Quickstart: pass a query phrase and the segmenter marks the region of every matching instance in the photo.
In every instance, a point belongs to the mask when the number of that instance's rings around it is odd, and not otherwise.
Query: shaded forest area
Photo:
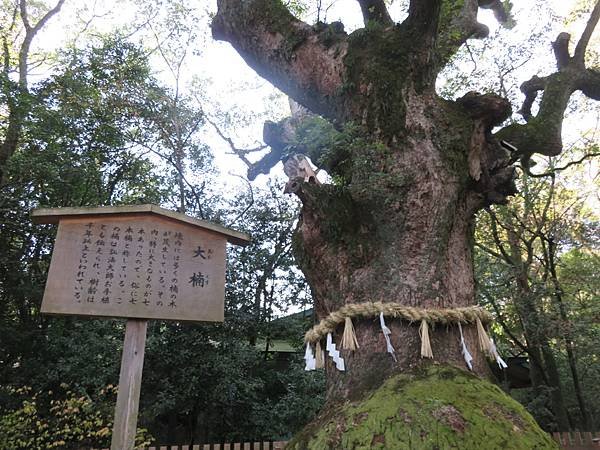
[[[191,1],[135,1],[135,23],[102,32],[94,29],[95,11],[79,24],[69,45],[49,51],[34,47],[46,27],[61,21],[63,2],[4,1],[1,6],[3,62],[0,85],[0,448],[78,448],[85,445],[108,445],[125,323],[117,320],[90,320],[41,316],[39,311],[56,228],[32,225],[29,214],[36,207],[85,206],[155,203],[250,233],[254,241],[246,248],[229,248],[224,324],[215,325],[150,322],[141,397],[139,440],[178,443],[287,439],[312,419],[322,405],[325,390],[323,372],[305,372],[301,354],[303,334],[312,323],[301,317],[277,321],[287,311],[310,310],[311,293],[292,255],[292,237],[300,206],[294,198],[283,195],[284,183],[274,177],[261,188],[238,180],[235,192],[220,186],[214,152],[233,151],[247,158],[265,147],[234,134],[259,118],[225,111],[214,103],[209,80],[184,78],[195,42],[204,45],[208,16]],[[474,245],[478,301],[495,316],[493,332],[503,356],[526,371],[520,386],[505,372],[498,372],[498,383],[527,408],[546,431],[600,429],[600,400],[596,394],[600,379],[600,255],[598,245],[598,170],[591,156],[599,154],[597,120],[558,157],[537,157],[537,164],[519,171],[516,193],[508,205],[493,205],[479,213]],[[440,94],[451,99],[474,89],[489,90],[521,102],[516,73],[535,53],[550,53],[551,27],[540,28],[519,47],[503,43],[513,53],[505,60],[490,57],[495,47],[484,41],[457,55],[444,74]],[[328,131],[312,121],[298,134],[299,144],[316,144]],[[287,354],[265,351],[265,341],[276,339],[293,344],[299,352]],[[571,102],[569,115],[600,113],[580,96]],[[574,23],[590,11],[591,2],[579,2],[568,17]],[[295,2],[288,5],[298,16],[311,14],[313,5]],[[478,61],[468,78],[457,70]],[[598,67],[600,55],[592,50],[588,64]],[[222,141],[217,145],[207,136],[216,130]]]

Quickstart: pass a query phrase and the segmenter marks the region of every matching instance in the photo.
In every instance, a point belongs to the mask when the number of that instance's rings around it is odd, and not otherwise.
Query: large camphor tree
[[[299,151],[332,176],[333,184],[317,184],[294,180],[287,187],[302,200],[301,216],[295,235],[296,257],[313,290],[317,318],[322,318],[349,303],[390,302],[430,309],[463,307],[475,304],[472,252],[474,214],[489,205],[503,203],[515,192],[515,162],[527,168],[532,154],[557,155],[562,151],[561,127],[570,96],[577,90],[596,100],[600,99],[600,72],[585,66],[585,52],[600,14],[598,1],[573,51],[569,50],[570,35],[561,33],[553,44],[558,70],[546,77],[533,77],[521,85],[525,98],[521,111],[525,123],[513,123],[497,130],[512,113],[509,101],[499,96],[472,92],[452,102],[441,98],[434,89],[438,74],[468,39],[486,37],[488,28],[477,22],[478,8],[493,8],[499,21],[507,18],[498,0],[410,0],[407,18],[400,23],[393,22],[383,0],[359,0],[366,27],[347,35],[340,23],[309,25],[295,18],[279,0],[220,0],[212,25],[214,38],[228,41],[254,70],[312,113],[302,111],[279,123],[265,124],[264,137],[272,152],[249,168],[250,178]],[[387,318],[397,361],[389,357],[377,318],[354,320],[360,350],[342,351],[347,371],[338,371],[327,361],[327,403],[321,415],[289,444],[293,448],[553,448],[553,444],[521,407],[485,380],[489,365],[478,347],[476,326],[463,326],[476,377],[456,368],[465,368],[457,326],[441,327],[430,330],[434,364],[421,358],[419,328],[414,324]],[[532,106],[540,93],[538,113],[532,114]],[[340,340],[342,325],[334,335]]]

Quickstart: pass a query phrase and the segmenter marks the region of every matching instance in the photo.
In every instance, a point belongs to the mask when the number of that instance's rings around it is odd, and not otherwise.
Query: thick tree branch
[[[600,18],[600,0],[597,1],[588,21],[584,30],[581,37],[578,42],[575,49],[574,58],[579,64],[584,65],[585,61],[585,53],[591,37],[596,26]]]
[[[212,31],[215,39],[228,41],[257,73],[270,81],[281,90],[312,111],[330,118],[335,117],[336,101],[343,83],[344,69],[343,59],[347,48],[346,34],[337,26],[323,26],[314,28],[292,16],[284,5],[276,0],[219,0],[217,13],[212,22]]]
[[[518,112],[522,115],[525,120],[528,121],[532,118],[531,108],[535,100],[536,100],[538,91],[544,90],[549,79],[546,77],[541,78],[537,76],[533,76],[530,80],[527,81],[522,84],[520,89],[525,95],[525,99],[521,108]]]
[[[306,125],[307,121],[321,125],[325,121],[310,113],[299,105],[290,100],[292,115],[278,122],[265,121],[263,128],[263,141],[270,147],[270,151],[258,161],[249,165],[248,178],[253,181],[259,174],[267,174],[280,161],[284,162],[294,154],[303,154],[309,156],[314,164],[329,171],[333,168],[321,160],[321,152],[325,149],[321,141],[324,137],[323,130],[312,130],[306,134],[318,140],[317,144],[310,142],[305,142],[299,132]],[[327,145],[331,143],[325,139]]]
[[[426,39],[433,36],[437,31],[442,1],[440,0],[411,0],[409,6],[408,13],[408,17],[405,24],[410,24],[415,29],[419,31]]]
[[[579,90],[592,99],[600,99],[600,73],[593,69],[586,69],[582,62],[576,57],[571,57],[568,50],[570,36],[566,33],[560,33],[553,44],[553,48],[557,63],[558,71],[546,77],[534,77],[522,84],[521,90],[525,95],[525,100],[520,111],[528,124],[522,124],[514,123],[504,128],[497,133],[498,137],[509,142],[518,149],[517,153],[522,157],[524,169],[528,171],[529,159],[532,154],[537,153],[548,156],[557,156],[562,150],[562,127],[563,117],[572,93]],[[538,113],[534,118],[531,112],[531,108],[540,90],[543,92]],[[597,9],[597,4],[585,30],[592,29],[598,20],[595,16]],[[585,46],[579,48],[583,52],[586,45],[585,39],[589,39],[590,32],[583,37]]]
[[[371,21],[379,23],[385,26],[390,26],[394,24],[385,4],[384,0],[358,0],[362,13],[365,26]]]
[[[581,90],[586,96],[594,100],[600,100],[600,71],[593,69],[587,69],[582,73],[577,82],[577,89]]]
[[[571,58],[569,52],[569,48],[570,36],[567,32],[562,32],[557,36],[556,41],[552,42],[552,46],[557,64],[557,68],[560,70],[568,66],[570,62]]]
[[[503,5],[502,1],[498,0],[478,0],[479,7],[483,9],[490,9],[492,10],[497,21],[501,23],[505,23],[508,19],[508,15],[504,5]]]
[[[554,176],[557,172],[565,170],[571,166],[579,164],[588,159],[600,156],[600,152],[591,152],[593,153],[588,153],[584,155],[580,158],[576,160],[571,161],[567,163],[563,166],[557,167],[542,173],[538,173],[538,174],[530,172],[528,169],[526,170],[528,175],[535,178],[539,178],[551,176]]]
[[[487,36],[489,32],[488,28],[484,25],[477,22],[477,13],[479,5],[477,0],[468,0],[464,1],[452,0],[447,0],[443,2],[443,8],[440,14],[439,24],[438,28],[439,32],[436,42],[436,53],[438,60],[437,64],[440,68],[446,65],[447,63],[463,44],[471,37],[479,38],[483,38]]]

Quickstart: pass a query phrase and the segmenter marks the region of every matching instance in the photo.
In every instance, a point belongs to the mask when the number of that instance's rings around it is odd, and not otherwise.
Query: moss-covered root
[[[359,401],[344,404],[310,424],[289,443],[286,449],[345,449],[459,449],[463,450],[524,449],[559,449],[554,441],[541,429],[523,407],[496,386],[471,374],[449,366],[431,365],[410,373],[400,374],[389,379],[379,388]]]

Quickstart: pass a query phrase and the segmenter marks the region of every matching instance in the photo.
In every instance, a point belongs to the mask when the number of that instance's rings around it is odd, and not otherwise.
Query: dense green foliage
[[[31,395],[28,389],[22,388],[10,393],[17,395],[21,394],[24,398],[19,408],[13,410],[0,417],[0,449],[18,449],[22,448],[33,449],[78,449],[84,446],[109,446],[113,411],[110,406],[114,401],[116,389],[109,385],[106,389],[102,389],[95,398],[75,395],[72,391],[66,391],[55,400],[55,393],[48,391],[45,396],[38,394]],[[138,428],[136,438],[136,445],[143,446],[151,442],[145,429]]]
[[[181,174],[173,155],[179,148],[171,145],[183,130],[187,134],[185,163],[207,182],[214,171],[210,151],[195,132],[202,122],[201,111],[189,100],[172,103],[173,93],[152,76],[146,54],[140,46],[112,37],[90,47],[64,53],[52,75],[32,87],[26,95],[30,111],[23,124],[23,137],[18,150],[10,160],[0,198],[0,384],[0,448],[42,449],[105,445],[109,442],[115,396],[106,395],[107,387],[117,385],[125,322],[117,320],[89,320],[41,316],[39,311],[56,228],[32,224],[28,214],[35,207],[115,205],[133,203],[153,203],[182,206],[181,197],[188,214],[235,224],[253,235],[253,245],[230,252],[225,324],[205,325],[154,322],[149,326],[141,400],[140,424],[158,441],[174,443],[244,439],[274,439],[289,436],[319,409],[322,397],[322,374],[308,374],[301,370],[300,356],[294,353],[283,359],[256,346],[257,338],[281,337],[301,344],[303,324],[283,328],[271,324],[277,313],[295,304],[305,307],[311,297],[299,272],[293,269],[290,239],[297,207],[294,202],[274,196],[283,186],[217,203],[209,191],[189,185],[181,188]]]

